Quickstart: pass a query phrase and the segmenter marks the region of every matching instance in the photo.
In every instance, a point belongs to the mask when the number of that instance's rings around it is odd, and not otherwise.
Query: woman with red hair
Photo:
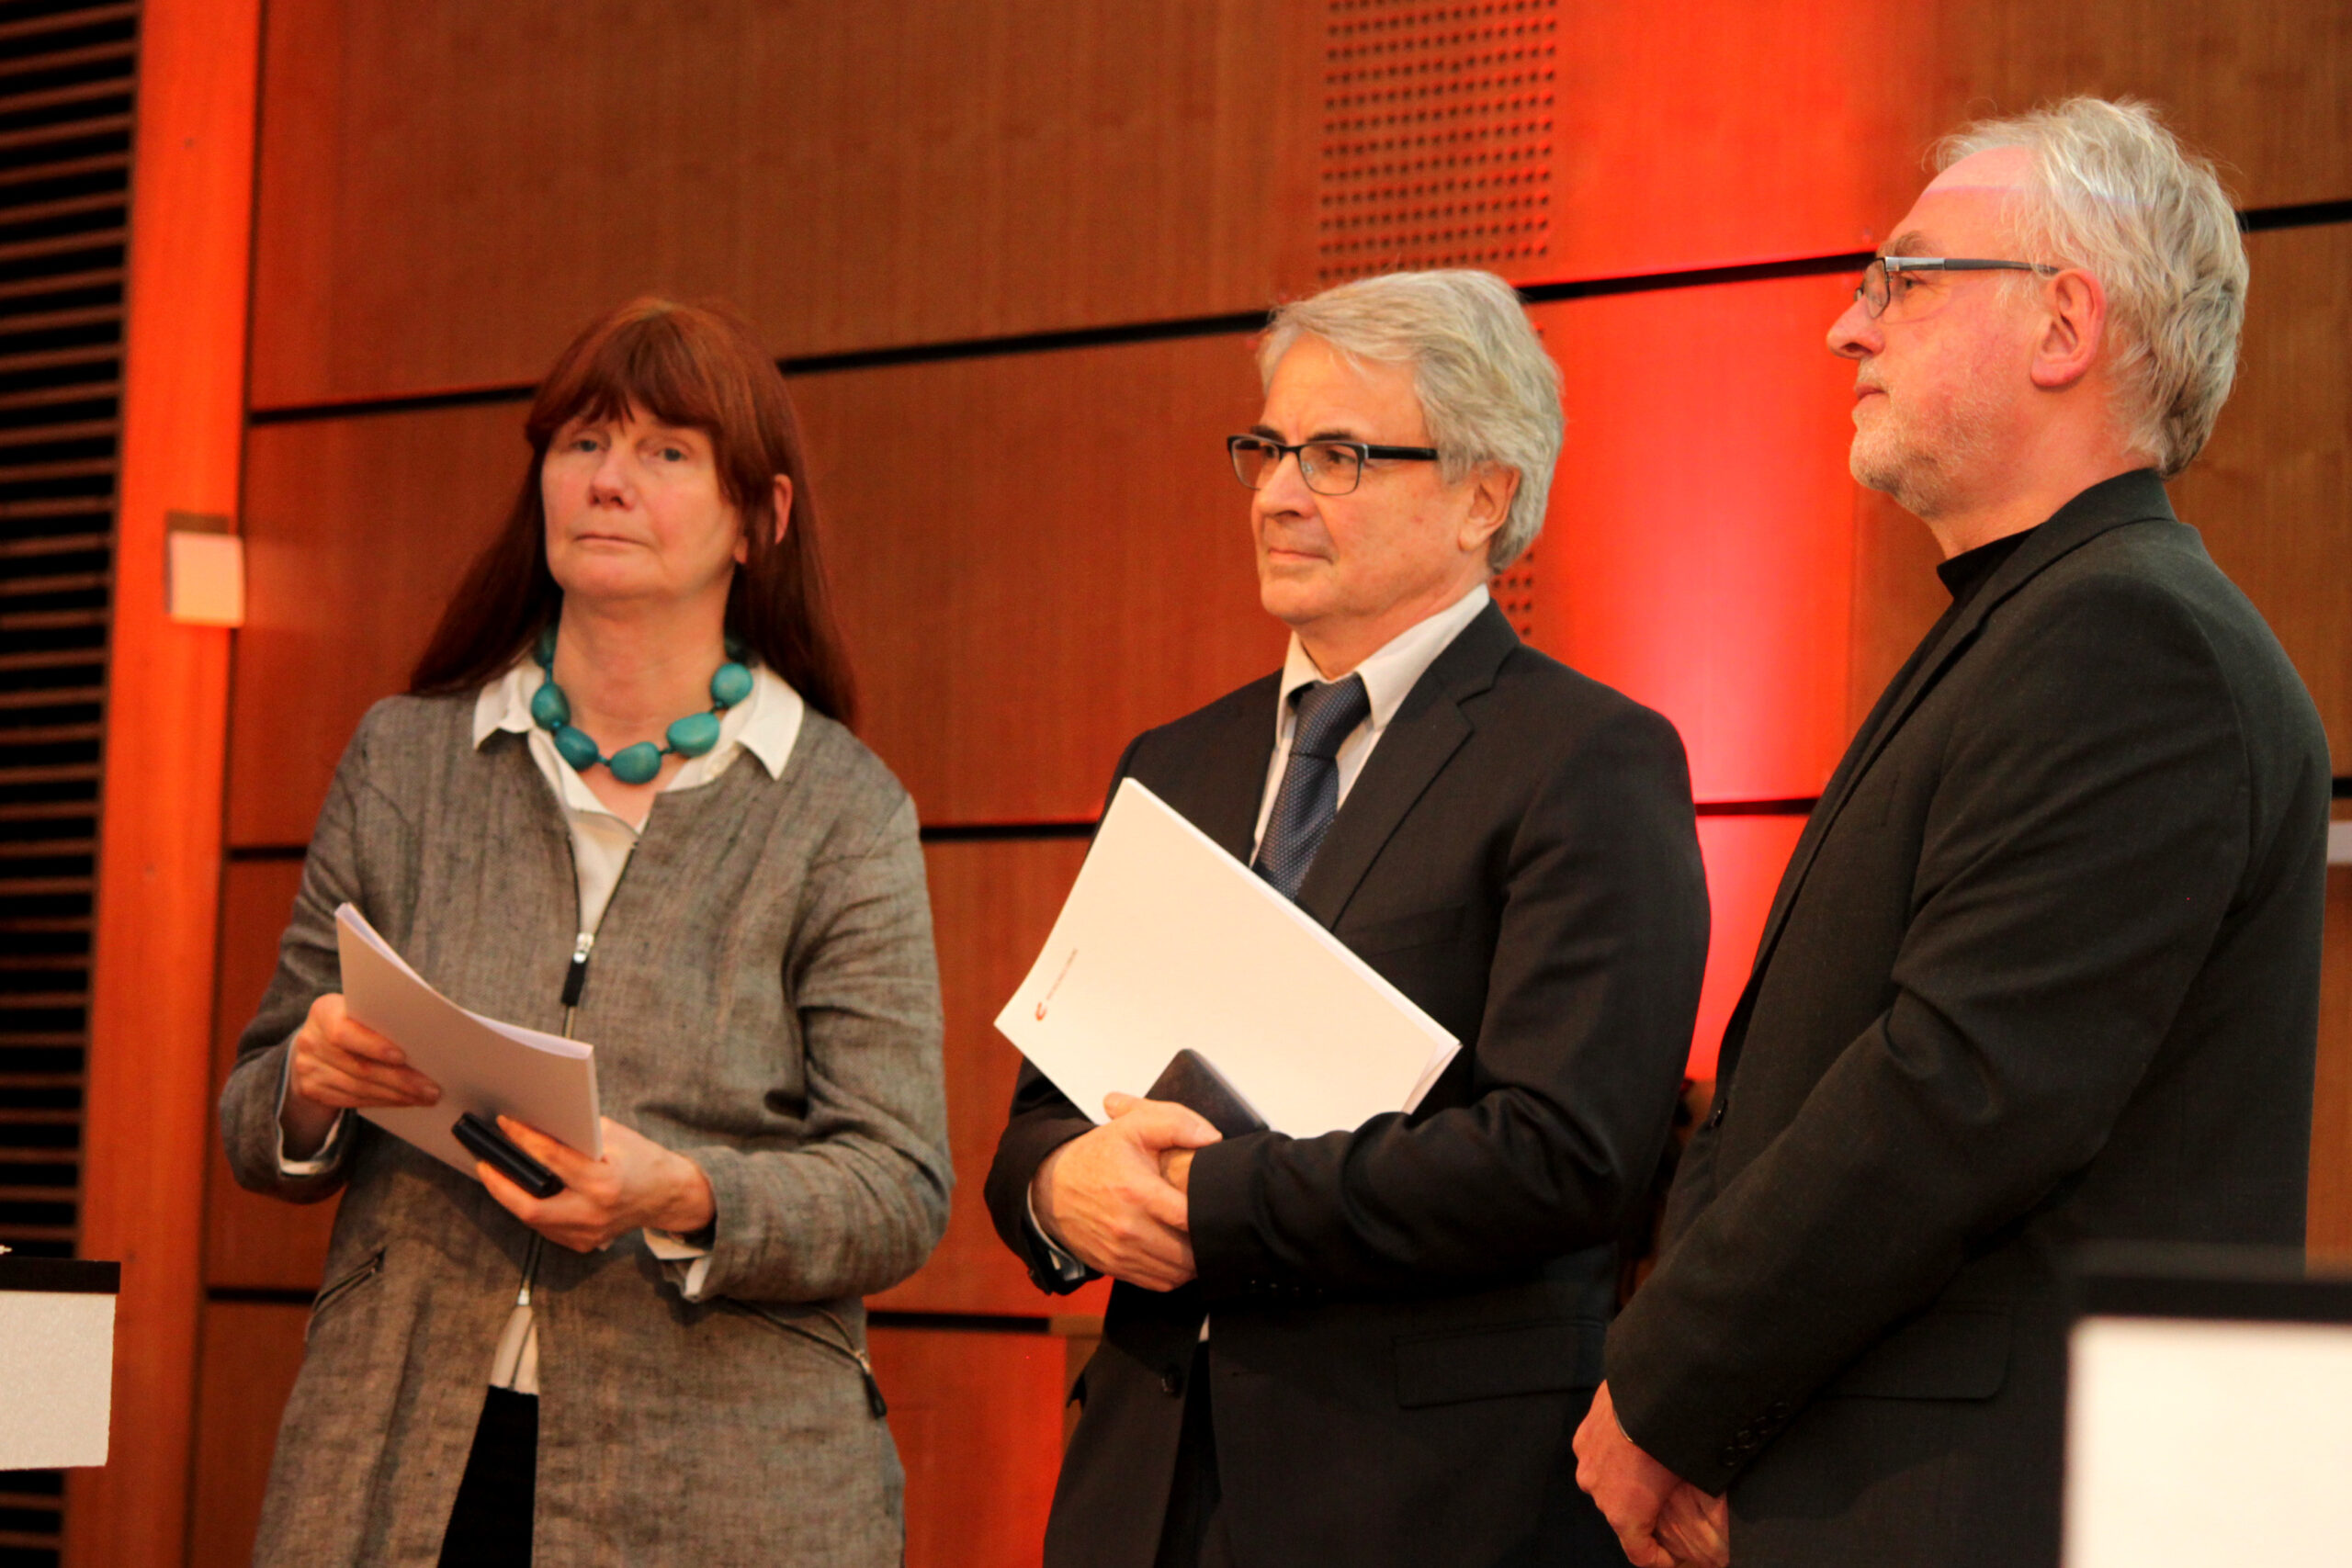
[[[282,1424],[255,1561],[264,1564],[741,1562],[876,1565],[899,1562],[901,1473],[864,1348],[862,1298],[913,1273],[943,1234],[949,1186],[934,955],[912,802],[851,730],[853,688],[830,618],[798,426],[777,368],[739,322],[706,310],[641,299],[593,324],[557,361],[526,422],[532,460],[504,525],[469,570],[401,695],[376,705],[358,728],[322,812],[277,972],[222,1096],[223,1137],[239,1182],[298,1202],[344,1195],[302,1370]],[[353,1114],[436,1102],[439,1089],[344,1010],[334,911],[347,900],[437,989],[479,1013],[593,1042],[605,1120],[598,1159],[503,1119],[503,1131],[563,1181],[539,1200],[484,1163],[470,1178]]]

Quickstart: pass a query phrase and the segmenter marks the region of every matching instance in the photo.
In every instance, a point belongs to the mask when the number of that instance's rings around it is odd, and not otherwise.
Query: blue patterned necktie
[[[1339,773],[1336,754],[1340,744],[1370,713],[1369,696],[1360,674],[1335,682],[1319,682],[1296,689],[1293,696],[1295,716],[1291,750],[1252,869],[1294,900],[1338,810]]]

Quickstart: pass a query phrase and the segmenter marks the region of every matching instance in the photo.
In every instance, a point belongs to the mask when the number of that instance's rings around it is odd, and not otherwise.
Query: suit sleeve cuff
[[[1189,1228],[1198,1282],[1211,1299],[1291,1293],[1312,1284],[1264,1244],[1253,1198],[1260,1152],[1276,1134],[1259,1132],[1227,1139],[1197,1150],[1191,1164],[1187,1186]]]
[[[1016,1115],[1003,1135],[988,1178],[988,1203],[1000,1237],[1020,1260],[1034,1286],[1050,1294],[1065,1294],[1098,1276],[1051,1239],[1037,1222],[1030,1193],[1036,1172],[1057,1148],[1091,1130],[1093,1123],[1081,1117],[1032,1114]]]
[[[1634,1445],[1685,1482],[1720,1497],[1784,1422],[1761,1416],[1728,1430],[1717,1425],[1711,1414],[1682,1407],[1679,1401],[1659,1396],[1660,1379],[1645,1374],[1639,1351],[1621,1338],[1617,1329],[1634,1315],[1630,1308],[1611,1327],[1605,1352],[1604,1372],[1620,1427]]]
[[[1024,1196],[1026,1230],[1033,1255],[1033,1273],[1041,1276],[1042,1286],[1056,1294],[1074,1290],[1099,1275],[1056,1243],[1039,1221],[1034,1205],[1034,1195]]]

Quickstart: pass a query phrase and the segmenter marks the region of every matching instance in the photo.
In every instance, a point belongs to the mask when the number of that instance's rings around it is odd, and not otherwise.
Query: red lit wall
[[[1690,1074],[1711,1077],[1722,1027],[1744,982],[1766,907],[1802,822],[1787,804],[1817,795],[1846,743],[1853,561],[1852,484],[1844,468],[1851,368],[1827,353],[1823,335],[1851,293],[1851,276],[1836,273],[1618,294],[1538,307],[1535,315],[1564,372],[1568,428],[1540,552],[1537,641],[1559,659],[1666,713],[1686,741],[1697,800],[1735,812],[1702,819],[1713,926]],[[1756,803],[1773,803],[1781,814],[1757,814]]]

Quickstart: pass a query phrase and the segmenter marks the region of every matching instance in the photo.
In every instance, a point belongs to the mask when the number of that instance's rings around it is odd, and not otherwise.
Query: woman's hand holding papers
[[[484,1162],[475,1171],[492,1195],[521,1221],[551,1241],[580,1253],[597,1251],[630,1231],[647,1227],[687,1235],[712,1224],[716,1205],[707,1178],[695,1162],[605,1117],[602,1122],[603,1158],[593,1158],[512,1118],[500,1116],[498,1126],[511,1140],[562,1179],[566,1190],[548,1200],[535,1199]]]
[[[1056,1242],[1090,1267],[1120,1280],[1155,1291],[1170,1291],[1194,1278],[1185,1193],[1162,1176],[1162,1159],[1167,1151],[1195,1149],[1218,1141],[1221,1136],[1206,1120],[1184,1106],[1114,1093],[1104,1098],[1104,1109],[1113,1120],[1057,1148],[1039,1167],[1031,1189],[1035,1217]]]
[[[349,1018],[343,995],[330,992],[316,998],[292,1043],[288,1090],[281,1107],[280,1121],[288,1156],[307,1156],[323,1143],[343,1111],[432,1105],[439,1100],[441,1090],[434,1081],[406,1066],[406,1057],[395,1042]]]

